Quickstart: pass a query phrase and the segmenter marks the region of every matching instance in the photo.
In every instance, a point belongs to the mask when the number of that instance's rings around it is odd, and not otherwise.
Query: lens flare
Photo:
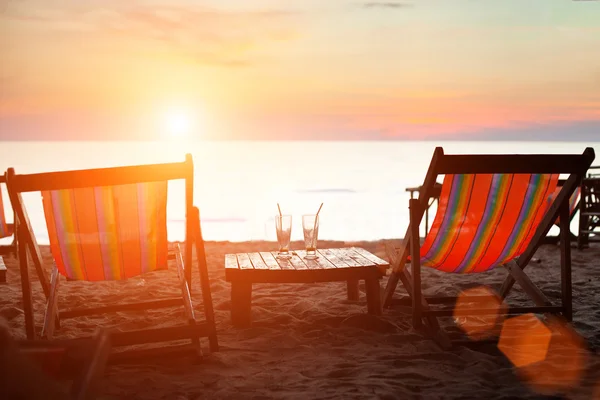
[[[506,309],[506,305],[498,295],[492,290],[483,286],[463,290],[458,297],[455,306],[453,315],[456,323],[465,333],[468,337],[474,340],[482,340],[499,334],[502,321],[504,317]],[[472,309],[485,309],[489,310],[489,315],[472,315]]]
[[[546,358],[552,334],[549,328],[543,323],[533,314],[527,314],[516,317],[509,318],[504,321],[498,345],[499,350],[519,369],[526,366],[543,360]]]
[[[578,386],[585,371],[585,367],[589,356],[583,338],[564,322],[555,319],[548,322],[548,327],[552,333],[552,335],[545,358],[539,362],[526,366],[519,371],[519,375],[535,390],[540,393],[549,394],[567,390]]]

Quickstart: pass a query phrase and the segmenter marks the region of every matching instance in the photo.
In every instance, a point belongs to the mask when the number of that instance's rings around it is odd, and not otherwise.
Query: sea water
[[[166,162],[183,161],[186,153],[191,153],[194,161],[194,203],[200,208],[202,229],[205,240],[233,241],[276,240],[274,217],[278,212],[277,202],[285,214],[293,214],[291,240],[303,240],[301,215],[315,213],[321,203],[319,239],[352,241],[403,237],[408,225],[408,201],[410,196],[406,188],[422,184],[435,147],[442,146],[446,154],[473,154],[580,153],[587,147],[593,147],[600,158],[600,143],[566,142],[497,142],[337,141],[333,142],[315,141],[175,141],[153,142],[0,142],[0,172],[11,166],[19,173],[29,173]],[[169,240],[181,240],[184,236],[185,206],[183,181],[169,184],[168,217]],[[24,193],[24,200],[37,240],[45,245],[48,241],[40,193]],[[6,188],[2,185],[8,219],[12,219]]]

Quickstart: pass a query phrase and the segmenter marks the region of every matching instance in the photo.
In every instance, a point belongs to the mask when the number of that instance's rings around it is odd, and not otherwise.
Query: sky
[[[181,137],[205,139],[357,140],[436,139],[497,140],[563,140],[600,141],[600,0],[412,0],[392,1],[312,0],[69,0],[0,0],[0,140],[151,140]]]

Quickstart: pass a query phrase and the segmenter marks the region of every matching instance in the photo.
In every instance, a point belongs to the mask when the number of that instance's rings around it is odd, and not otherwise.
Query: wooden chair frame
[[[410,304],[414,328],[424,328],[443,348],[451,347],[450,339],[441,327],[437,317],[453,316],[453,309],[433,310],[429,304],[455,304],[457,297],[440,297],[426,298],[421,292],[421,272],[419,227],[438,175],[453,174],[488,174],[511,173],[566,174],[570,175],[546,213],[526,250],[518,258],[503,265],[509,273],[498,293],[502,299],[506,297],[516,281],[535,303],[535,307],[511,307],[506,310],[506,314],[538,313],[561,313],[568,322],[572,317],[571,264],[569,199],[585,175],[595,156],[593,148],[586,148],[582,155],[445,155],[442,148],[438,146],[435,150],[418,199],[410,199],[410,223],[400,248],[389,252],[392,271],[383,294],[383,307],[389,307],[394,303],[392,297],[400,280],[410,296],[399,303]],[[559,215],[561,235],[560,243],[561,265],[561,292],[562,302],[560,306],[553,305],[525,274],[524,270]],[[478,315],[497,313],[497,310],[481,309],[472,309],[471,314]],[[409,255],[412,273],[407,270],[406,263]]]
[[[581,205],[581,194],[573,210],[570,210],[569,221],[569,236],[571,242],[578,242],[578,236],[574,234],[570,229],[570,225],[572,222],[575,216],[579,210]],[[555,244],[559,243],[560,239],[560,234],[557,236],[547,236],[542,240],[542,244]],[[558,183],[558,187],[562,187],[567,180],[559,179]],[[554,224],[560,228],[559,224]]]
[[[9,230],[11,230],[12,228],[13,241],[10,245],[6,245],[0,246],[0,256],[6,254],[11,253],[16,254],[17,250],[16,251],[17,241],[17,236],[15,230],[15,224],[13,223],[8,223],[7,225]],[[0,184],[6,184],[6,179],[4,175],[0,175]],[[13,210],[13,215],[14,213],[14,208]],[[11,208],[13,208],[12,205]]]
[[[6,178],[10,197],[16,214],[18,239],[20,244],[18,254],[21,276],[24,307],[26,332],[28,339],[35,338],[27,252],[28,250],[47,301],[47,306],[42,337],[51,339],[55,327],[59,325],[61,319],[128,310],[142,310],[184,305],[186,322],[183,326],[111,333],[111,342],[114,347],[146,343],[191,339],[193,347],[200,356],[201,352],[199,338],[208,337],[211,351],[218,351],[218,343],[204,245],[202,236],[198,209],[193,206],[193,163],[191,155],[187,154],[184,162],[57,172],[42,173],[17,176],[12,168],[7,171]],[[186,227],[184,257],[178,252],[169,255],[169,259],[175,259],[182,292],[181,297],[156,300],[136,303],[109,305],[101,307],[58,311],[57,302],[57,291],[60,274],[55,266],[49,280],[43,266],[41,254],[22,199],[22,193],[29,192],[101,186],[109,186],[156,181],[167,181],[185,179]],[[195,319],[191,298],[192,268],[192,254],[194,242],[196,247],[199,275],[206,320],[199,324]],[[190,346],[168,346],[170,351],[181,350],[188,351]],[[155,349],[151,351],[137,351],[141,354],[161,352],[165,350]]]
[[[6,283],[6,274],[7,270],[3,260],[3,256],[7,255],[12,254],[16,256],[17,250],[17,235],[15,231],[15,223],[7,223],[8,230],[12,233],[13,239],[12,243],[9,245],[4,245],[0,246],[0,283]],[[5,185],[6,180],[4,175],[0,175],[0,184],[4,183]],[[5,210],[1,210],[2,212]]]

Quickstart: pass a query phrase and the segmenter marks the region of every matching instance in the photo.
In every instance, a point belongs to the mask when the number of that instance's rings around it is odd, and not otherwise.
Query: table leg
[[[375,315],[382,315],[382,307],[381,300],[379,279],[366,279],[365,281],[367,302],[368,313]]]
[[[241,328],[249,326],[251,323],[251,306],[252,284],[248,282],[236,281],[231,281],[231,318],[233,326]]]
[[[359,281],[357,280],[348,280],[347,283],[347,292],[348,300],[353,301],[358,301],[359,299]]]

